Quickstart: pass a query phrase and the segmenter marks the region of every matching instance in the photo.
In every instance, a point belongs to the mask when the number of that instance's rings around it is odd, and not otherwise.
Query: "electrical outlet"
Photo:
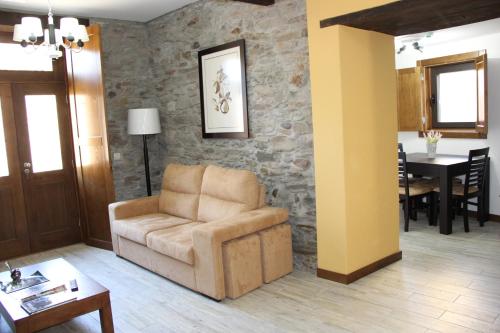
[[[121,160],[121,153],[114,153],[113,155],[113,159],[116,161]]]

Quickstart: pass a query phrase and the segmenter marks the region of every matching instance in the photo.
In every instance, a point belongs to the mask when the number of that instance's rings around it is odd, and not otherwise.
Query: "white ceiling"
[[[399,48],[400,44],[406,41],[411,43],[415,40],[419,40],[419,44],[426,46],[442,44],[459,40],[464,40],[481,36],[500,33],[500,18],[490,20],[472,24],[460,26],[434,31],[431,37],[427,38],[425,37],[426,33],[396,37],[395,40],[396,48]]]
[[[94,17],[126,20],[146,22],[198,0],[50,0],[55,15],[70,15],[84,17]],[[0,9],[38,12],[43,13],[47,13],[48,9],[48,0],[0,0]]]

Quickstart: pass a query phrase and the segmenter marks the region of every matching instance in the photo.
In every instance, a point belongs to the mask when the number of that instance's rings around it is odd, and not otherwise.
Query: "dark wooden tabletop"
[[[76,279],[78,284],[79,290],[73,293],[76,297],[75,303],[99,295],[109,293],[107,289],[92,279],[81,273],[64,259],[61,258],[20,268],[23,276],[28,276],[39,270],[44,276],[50,280],[47,284],[62,284],[67,284],[71,279]],[[18,321],[30,317],[21,307],[18,298],[17,293],[27,293],[27,291],[22,290],[9,294],[0,291],[0,302],[2,307],[6,311],[13,321]],[[5,282],[10,282],[10,273],[6,271],[0,274],[0,281]],[[43,312],[32,315],[31,317],[35,317]]]
[[[411,153],[407,155],[407,163],[422,163],[436,165],[451,165],[456,164],[463,163],[468,161],[468,156],[456,155],[442,154],[438,154],[433,158],[428,157],[427,153]]]

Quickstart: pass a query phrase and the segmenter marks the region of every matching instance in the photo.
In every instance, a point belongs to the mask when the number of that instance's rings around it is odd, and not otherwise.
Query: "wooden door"
[[[13,90],[19,157],[24,193],[29,232],[31,251],[34,252],[62,246],[77,242],[81,239],[76,188],[71,129],[65,83],[44,83],[13,83]]]
[[[67,52],[68,87],[71,111],[80,200],[83,225],[84,240],[90,245],[108,249],[112,249],[110,226],[108,211],[108,205],[115,201],[115,196],[110,159],[109,155],[102,70],[101,65],[101,48],[100,25],[92,25],[87,28],[90,39],[80,53]]]
[[[19,165],[19,158],[17,150],[17,141],[11,90],[11,85],[7,83],[0,83],[0,260],[22,255],[29,252],[29,241],[27,224],[25,210],[21,174],[21,169]]]

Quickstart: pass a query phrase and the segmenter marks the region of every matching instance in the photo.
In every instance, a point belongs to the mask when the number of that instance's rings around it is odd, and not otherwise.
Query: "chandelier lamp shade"
[[[23,48],[31,47],[36,48],[41,45],[47,47],[49,57],[53,59],[59,58],[63,55],[61,49],[69,49],[78,53],[83,47],[85,42],[89,42],[89,37],[85,26],[79,24],[78,19],[71,17],[65,17],[60,19],[60,26],[58,29],[55,24],[51,7],[49,4],[48,21],[48,26],[44,29],[40,18],[36,17],[23,17],[20,24],[16,24],[14,27],[13,41],[19,42]]]

